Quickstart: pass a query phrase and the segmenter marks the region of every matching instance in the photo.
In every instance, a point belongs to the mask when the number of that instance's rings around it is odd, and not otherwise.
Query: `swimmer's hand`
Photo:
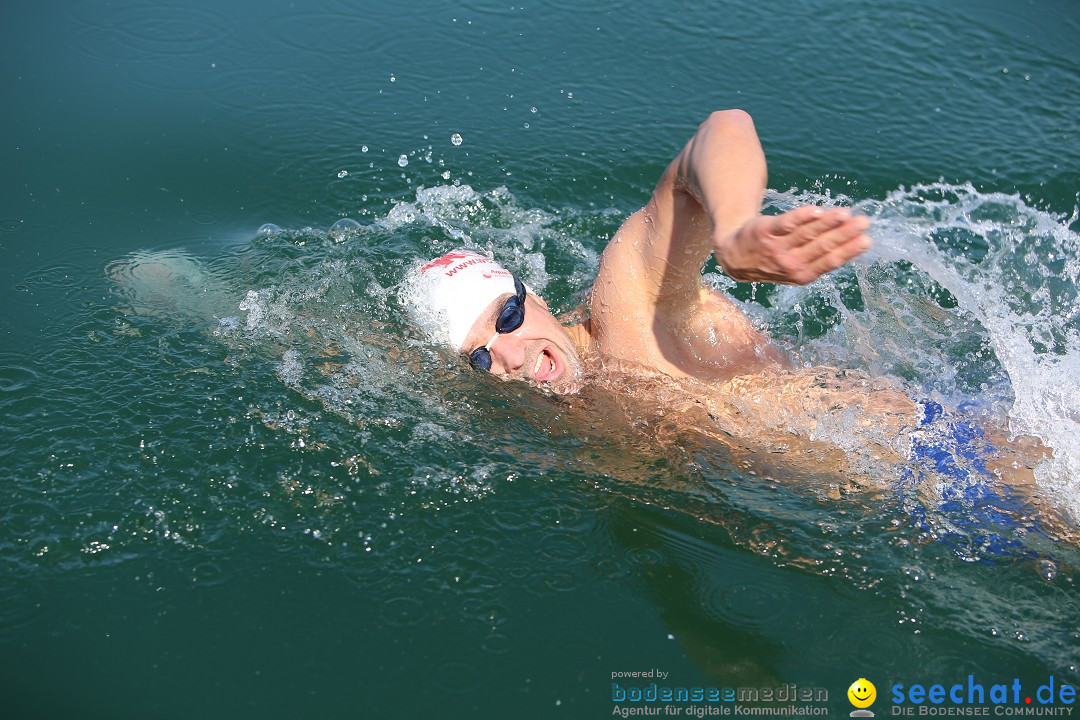
[[[814,281],[824,274],[840,267],[869,248],[872,240],[865,234],[871,224],[867,217],[853,215],[845,208],[824,209],[816,206],[804,206],[777,216],[756,216],[730,234],[717,233],[713,239],[715,257],[725,273],[737,281],[803,285]]]

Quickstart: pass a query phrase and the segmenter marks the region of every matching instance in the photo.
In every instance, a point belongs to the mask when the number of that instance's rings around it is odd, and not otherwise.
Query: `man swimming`
[[[532,381],[562,393],[580,390],[586,365],[616,361],[675,377],[717,382],[789,362],[725,295],[702,284],[702,268],[711,253],[728,276],[741,281],[806,284],[839,267],[870,247],[869,220],[843,209],[799,208],[775,217],[760,215],[766,186],[766,161],[751,117],[741,110],[713,112],[665,171],[646,206],[626,219],[604,250],[588,303],[588,319],[565,328],[550,312],[546,304],[496,263],[469,251],[454,251],[420,268],[417,286],[426,302],[419,309],[440,315],[446,331],[442,338],[479,367],[502,378]]]
[[[774,217],[760,214],[766,183],[765,159],[751,118],[739,110],[711,114],[664,172],[647,204],[624,221],[605,249],[587,302],[587,318],[565,327],[521,280],[491,258],[472,250],[455,250],[415,267],[401,288],[402,300],[423,327],[477,367],[498,377],[529,382],[568,397],[559,405],[593,406],[606,422],[612,409],[622,409],[629,424],[610,423],[613,438],[626,429],[644,428],[649,446],[675,444],[693,433],[726,450],[731,463],[766,476],[814,484],[831,499],[849,490],[893,488],[914,516],[923,507],[959,505],[965,517],[974,506],[998,509],[1010,499],[1009,519],[1029,516],[1025,502],[1034,486],[1031,468],[1042,448],[1033,444],[1029,457],[1019,454],[1019,445],[929,401],[914,401],[895,379],[793,362],[727,296],[703,283],[702,268],[711,253],[728,276],[738,280],[806,284],[843,265],[869,248],[869,220],[844,210],[807,206]],[[152,252],[114,265],[109,272],[143,314],[159,312],[158,298],[197,297],[192,315],[206,314],[201,302],[218,304],[198,264]],[[261,322],[262,292],[250,291],[238,308],[249,311],[248,327]],[[999,483],[1024,487],[1024,500],[1014,503]],[[199,286],[199,293],[162,292],[162,288]],[[228,293],[221,289],[220,306],[229,307]]]
[[[712,113],[664,172],[647,204],[624,221],[603,251],[583,321],[564,327],[545,303],[499,263],[475,252],[458,249],[419,267],[410,280],[419,320],[477,367],[505,379],[526,380],[561,394],[578,392],[589,382],[601,383],[610,395],[642,400],[658,414],[679,415],[676,433],[691,428],[727,445],[735,457],[781,456],[787,468],[844,477],[847,489],[888,486],[897,477],[901,494],[914,492],[945,508],[950,502],[999,509],[1008,497],[1018,519],[1031,509],[995,488],[1002,477],[1010,485],[1033,490],[1032,459],[1044,452],[1036,442],[1018,453],[1019,445],[985,433],[970,421],[948,415],[937,402],[912,400],[893,380],[832,368],[804,368],[792,363],[726,295],[703,284],[702,269],[710,254],[733,280],[806,285],[868,250],[870,220],[841,208],[801,207],[773,217],[760,214],[766,187],[766,161],[751,117],[741,110]],[[665,423],[651,420],[654,431]]]

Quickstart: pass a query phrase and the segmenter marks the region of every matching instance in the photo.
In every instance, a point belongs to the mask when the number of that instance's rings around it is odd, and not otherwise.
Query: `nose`
[[[516,333],[500,334],[489,348],[493,361],[493,369],[501,369],[502,373],[507,374],[517,373],[526,362],[526,352],[525,341]]]

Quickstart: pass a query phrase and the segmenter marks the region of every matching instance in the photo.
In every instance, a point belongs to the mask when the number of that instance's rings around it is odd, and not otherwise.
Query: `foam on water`
[[[853,265],[811,287],[782,289],[770,310],[762,315],[780,327],[787,325],[789,338],[806,359],[898,375],[905,379],[913,392],[932,394],[955,406],[975,400],[985,416],[1004,415],[1012,432],[1036,437],[1053,450],[1053,457],[1036,468],[1037,479],[1074,518],[1080,518],[1080,426],[1080,386],[1075,380],[1080,374],[1080,236],[1069,227],[1077,219],[1034,208],[1017,195],[978,192],[973,186],[936,183],[895,190],[882,200],[864,200],[853,205],[873,218],[874,248]],[[780,209],[803,203],[852,204],[848,198],[789,191],[772,195],[771,204]],[[796,324],[832,316],[832,325],[821,335],[807,336],[799,326],[791,333],[791,312],[797,316]]]

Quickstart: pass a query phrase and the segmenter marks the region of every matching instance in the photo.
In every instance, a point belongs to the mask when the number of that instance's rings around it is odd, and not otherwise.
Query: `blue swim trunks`
[[[899,496],[921,529],[932,532],[962,558],[969,561],[993,562],[993,557],[1026,554],[1023,543],[1017,538],[1018,520],[1029,515],[1025,502],[987,469],[986,458],[996,450],[986,439],[983,430],[963,416],[948,415],[939,403],[923,399],[919,404],[922,414],[918,428],[912,432],[910,462],[901,472],[898,485]],[[917,496],[916,489],[932,481],[939,501],[930,511]]]

